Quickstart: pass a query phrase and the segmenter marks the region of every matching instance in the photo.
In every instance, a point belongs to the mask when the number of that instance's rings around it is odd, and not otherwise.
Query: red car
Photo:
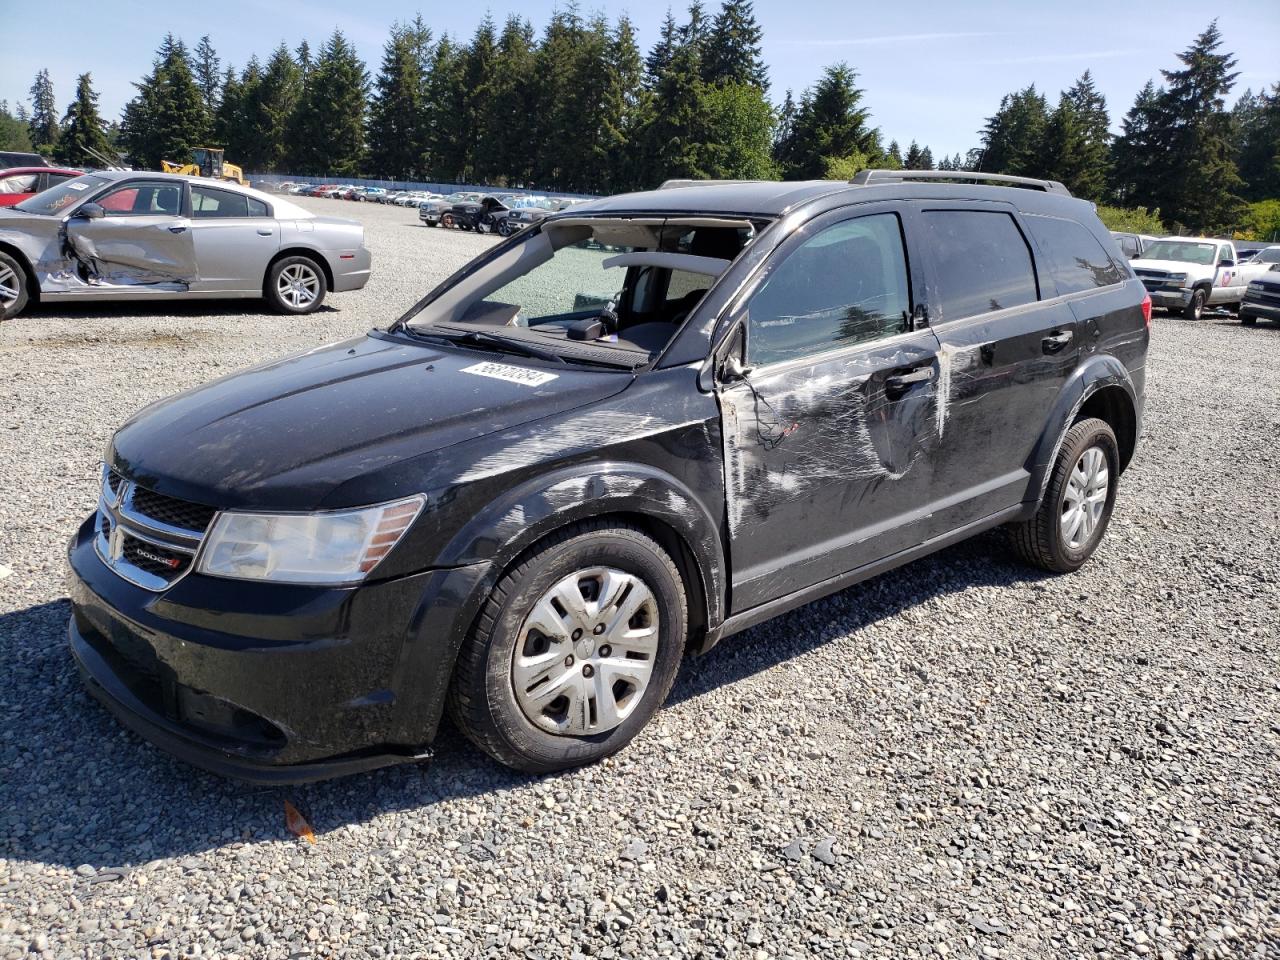
[[[14,167],[0,170],[0,207],[11,206],[64,181],[81,176],[83,171],[69,169],[45,167]]]

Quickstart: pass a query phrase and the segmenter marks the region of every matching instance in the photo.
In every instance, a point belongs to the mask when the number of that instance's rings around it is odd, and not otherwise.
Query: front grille
[[[108,468],[104,473],[97,525],[96,548],[103,561],[124,579],[150,590],[159,591],[172,584],[191,568],[205,532],[217,512],[215,508],[171,497],[140,487]]]
[[[134,487],[129,504],[134,512],[144,517],[156,520],[167,525],[201,533],[205,531],[216,512],[214,508],[160,494],[141,487]]]

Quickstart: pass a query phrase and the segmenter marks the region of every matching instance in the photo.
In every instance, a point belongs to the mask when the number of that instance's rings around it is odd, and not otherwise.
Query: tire
[[[459,653],[448,696],[448,712],[464,736],[500,763],[525,772],[543,773],[594,763],[620,750],[642,729],[667,698],[685,649],[687,604],[684,583],[671,557],[648,535],[633,527],[602,521],[570,526],[532,550],[506,572],[491,593]],[[624,625],[618,618],[611,628],[606,622],[618,602],[637,608]],[[614,604],[592,611],[592,588],[618,599]],[[535,619],[547,625],[559,638],[539,632]],[[609,639],[629,653],[619,658]]]
[[[1202,318],[1204,307],[1207,300],[1207,294],[1203,288],[1197,288],[1193,291],[1193,295],[1190,304],[1178,311],[1179,315],[1187,319],[1198,321]]]
[[[319,308],[324,301],[326,290],[326,281],[324,272],[318,263],[309,257],[298,255],[283,258],[273,263],[268,272],[264,288],[264,296],[273,309],[280,313],[301,315],[313,312]]]
[[[27,305],[30,299],[30,282],[25,269],[18,260],[6,253],[0,251],[0,321],[16,317]]]
[[[1255,326],[1258,318],[1254,315],[1241,312],[1238,315],[1240,323],[1245,326]]]
[[[445,228],[452,228],[455,224],[453,215],[446,213],[440,219],[440,225]]]
[[[1119,448],[1114,432],[1105,421],[1095,418],[1078,421],[1067,432],[1060,446],[1045,493],[1037,513],[1031,519],[1009,526],[1011,543],[1015,551],[1025,562],[1052,572],[1067,573],[1077,570],[1093,555],[1105,534],[1114,506],[1119,474]],[[1097,475],[1090,472],[1084,455],[1096,452],[1101,454],[1106,470],[1104,499],[1090,501],[1094,506],[1088,517],[1081,515],[1081,525],[1072,536],[1067,535],[1077,511],[1068,519],[1069,498],[1074,499],[1081,485],[1092,498],[1099,492],[1093,483],[1080,484],[1081,477],[1096,481]]]

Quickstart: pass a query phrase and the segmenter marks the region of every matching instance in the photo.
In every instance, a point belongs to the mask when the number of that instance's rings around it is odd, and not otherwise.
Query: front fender
[[[486,562],[501,570],[532,545],[554,531],[574,522],[611,515],[631,515],[661,524],[678,536],[693,558],[698,583],[688,583],[689,590],[701,590],[709,626],[720,624],[724,615],[725,557],[717,521],[698,497],[685,484],[667,472],[642,463],[604,462],[591,465],[589,474],[583,475],[583,464],[563,468],[531,479],[508,491],[469,520],[444,547],[433,566],[450,567]]]
[[[1139,418],[1141,405],[1130,373],[1120,360],[1108,354],[1095,354],[1084,361],[1062,388],[1046,422],[1042,433],[1026,465],[1030,478],[1027,489],[1029,498],[1026,502],[1037,506],[1043,497],[1063,438],[1080,410],[1090,397],[1106,387],[1118,386],[1125,391],[1133,407],[1135,418]]]

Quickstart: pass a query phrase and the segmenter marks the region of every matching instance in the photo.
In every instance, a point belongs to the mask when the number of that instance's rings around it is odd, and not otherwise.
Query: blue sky
[[[844,59],[857,69],[875,125],[904,147],[913,137],[939,154],[964,151],[978,143],[978,132],[1004,93],[1033,82],[1053,98],[1089,67],[1106,98],[1116,127],[1144,82],[1177,65],[1175,58],[1216,14],[1228,49],[1236,54],[1241,75],[1233,94],[1280,82],[1280,0],[1234,0],[1221,4],[1177,0],[1045,2],[1041,0],[989,0],[963,3],[929,0],[892,4],[832,0],[755,0],[776,101],[789,86],[797,91],[813,83],[825,65]],[[114,117],[134,91],[130,85],[146,71],[162,35],[170,29],[192,45],[207,32],[224,61],[242,65],[253,52],[264,56],[283,39],[292,47],[305,37],[316,47],[336,25],[345,31],[375,73],[389,23],[420,13],[436,32],[469,37],[486,9],[485,5],[429,2],[286,0],[269,4],[230,0],[195,5],[114,0],[106,17],[102,1],[64,0],[57,5],[58,30],[39,18],[6,17],[0,66],[0,99],[23,100],[35,71],[48,67],[61,109],[73,92],[76,75],[91,70],[106,114]],[[655,41],[666,5],[622,0],[583,0],[581,10],[631,14],[645,50]],[[522,12],[540,30],[557,4],[551,0],[495,1],[487,6],[499,24],[512,10]],[[0,9],[23,6],[16,0],[0,0]],[[713,13],[719,0],[706,0]]]

